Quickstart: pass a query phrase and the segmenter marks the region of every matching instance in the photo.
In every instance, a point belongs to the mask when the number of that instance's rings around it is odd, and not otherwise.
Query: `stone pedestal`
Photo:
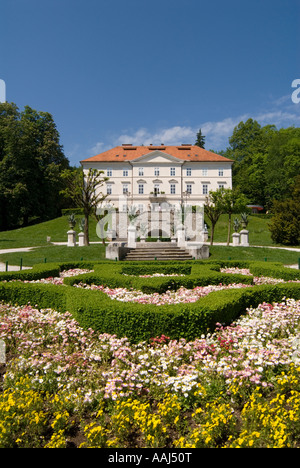
[[[81,232],[78,234],[79,244],[80,247],[85,245],[84,242],[84,234],[85,233]]]
[[[110,242],[113,240],[114,235],[114,231],[111,229],[107,229],[106,234],[106,239],[109,243]]]
[[[235,233],[232,234],[233,246],[237,246],[240,245],[240,233],[235,232]]]
[[[249,231],[245,229],[244,229],[240,231],[240,245],[243,246],[249,246]]]
[[[136,227],[132,225],[129,225],[128,230],[128,242],[127,244],[128,248],[136,248]]]
[[[208,240],[208,230],[206,224],[205,227],[203,231],[203,242],[205,242],[205,244]]]
[[[76,245],[76,231],[75,231],[71,229],[67,233],[68,237],[68,241],[67,246],[70,247],[75,247]]]

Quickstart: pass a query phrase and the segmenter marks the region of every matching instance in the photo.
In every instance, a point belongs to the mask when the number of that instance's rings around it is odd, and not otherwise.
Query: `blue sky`
[[[250,117],[259,121],[260,125],[274,124],[279,128],[300,124],[300,105],[291,101],[293,79],[300,79],[300,4],[299,0],[92,0],[0,0],[0,79],[5,80],[7,101],[16,103],[21,110],[27,105],[37,110],[50,112],[55,120],[64,150],[72,165],[79,165],[80,160],[122,143],[147,144],[167,144],[194,143],[199,127],[206,138],[206,148],[218,151],[226,148],[234,126]]]

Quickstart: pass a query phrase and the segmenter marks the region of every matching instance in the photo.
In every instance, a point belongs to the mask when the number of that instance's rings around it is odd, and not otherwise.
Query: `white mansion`
[[[184,144],[177,146],[158,145],[140,146],[134,146],[130,144],[123,144],[97,155],[81,161],[83,170],[96,169],[103,171],[105,176],[109,177],[104,190],[108,195],[109,202],[121,212],[127,210],[128,206],[135,206],[140,212],[149,211],[160,211],[180,205],[198,205],[202,206],[208,193],[221,187],[232,188],[232,167],[233,161],[194,145]]]

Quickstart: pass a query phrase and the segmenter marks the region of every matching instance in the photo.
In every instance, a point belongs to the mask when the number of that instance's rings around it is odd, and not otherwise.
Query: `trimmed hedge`
[[[191,340],[214,329],[217,322],[227,325],[231,323],[250,307],[254,307],[263,302],[280,302],[283,297],[300,299],[300,283],[285,283],[274,285],[266,285],[213,292],[194,303],[189,303],[157,306],[152,304],[126,303],[112,300],[102,292],[70,287],[83,279],[91,283],[106,280],[110,287],[135,287],[139,285],[145,289],[157,291],[173,284],[177,287],[183,280],[193,288],[198,283],[212,284],[211,281],[222,282],[238,277],[249,280],[248,276],[225,274],[219,273],[220,263],[186,262],[177,269],[190,267],[190,273],[186,277],[162,278],[144,278],[124,276],[122,272],[130,267],[129,263],[116,264],[98,263],[93,265],[89,263],[71,263],[38,266],[31,270],[27,270],[21,273],[33,272],[35,274],[39,271],[42,277],[53,276],[47,273],[70,268],[94,268],[94,273],[64,279],[65,286],[24,283],[20,282],[0,283],[0,299],[9,303],[22,305],[29,304],[41,308],[51,308],[61,311],[69,311],[83,328],[92,328],[98,332],[127,336],[129,340],[136,343],[164,334],[173,339],[183,338]],[[249,267],[251,272],[265,271],[263,262],[249,262],[245,267]],[[281,265],[272,264],[268,267],[273,271],[288,273]],[[220,266],[233,266],[229,261]],[[234,266],[242,266],[236,262]],[[299,271],[295,270],[295,273],[299,275]],[[139,265],[139,269],[144,265]]]
[[[219,272],[220,266],[217,264],[181,264],[169,265],[157,264],[159,265],[149,264],[140,265],[133,264],[123,265],[119,263],[117,264],[111,264],[109,270],[106,263],[103,269],[103,265],[96,265],[94,272],[64,279],[65,285],[72,285],[81,283],[102,285],[111,288],[132,288],[143,292],[149,294],[156,292],[161,293],[171,290],[177,290],[182,286],[189,289],[195,288],[197,286],[206,286],[210,285],[239,283],[248,284],[253,284],[253,277],[239,274],[228,274]],[[184,274],[185,276],[164,277],[142,278],[136,275],[145,274],[152,274],[157,272],[167,274]]]
[[[25,305],[29,304],[34,307],[43,308],[51,308],[61,312],[66,311],[66,303],[67,297],[65,288],[49,284],[42,284],[24,283],[16,281],[18,282],[0,283],[0,300],[15,305]]]
[[[55,263],[51,263],[47,264],[39,264],[35,265],[32,269],[18,271],[8,272],[0,272],[0,282],[3,281],[21,280],[22,281],[31,281],[38,280],[44,278],[58,276],[61,270],[60,264]]]

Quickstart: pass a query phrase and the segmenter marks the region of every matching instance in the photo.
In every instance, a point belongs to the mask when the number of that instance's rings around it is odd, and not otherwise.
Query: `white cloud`
[[[97,142],[89,151],[92,155],[96,155],[106,150],[104,148],[104,143],[102,142]]]
[[[205,148],[216,151],[225,150],[229,145],[229,141],[234,129],[241,121],[245,122],[250,118],[259,122],[262,126],[270,124],[275,125],[278,129],[300,124],[300,105],[293,104],[290,96],[284,96],[269,103],[269,107],[259,111],[255,114],[246,113],[235,117],[228,117],[222,120],[214,121],[200,122],[193,126],[172,126],[165,128],[151,130],[144,127],[129,131],[124,132],[120,135],[105,142],[97,142],[89,152],[92,156],[111,148],[126,143],[130,143],[134,145],[145,145],[154,144],[176,145],[184,143],[189,143],[194,144],[196,140],[196,135],[200,128],[205,138]]]
[[[116,145],[120,145],[126,143],[131,143],[134,145],[151,144],[159,144],[172,145],[181,144],[184,140],[188,143],[194,143],[195,138],[196,134],[194,129],[190,127],[174,126],[173,127],[162,129],[152,132],[144,128],[139,129],[130,133],[123,134],[118,137],[115,142]]]
[[[164,128],[153,131],[145,128],[140,128],[134,131],[124,133],[115,139],[115,140],[111,146],[116,146],[126,143],[130,143],[134,145],[146,145],[153,144],[178,145],[183,143],[194,144],[196,140],[197,133],[201,127],[202,133],[206,138],[206,142],[205,147],[208,149],[225,149],[228,144],[228,139],[231,135],[235,126],[244,118],[249,116],[240,116],[234,119],[232,118],[227,118],[221,121],[213,122],[207,122],[194,126],[173,126],[168,128]]]

